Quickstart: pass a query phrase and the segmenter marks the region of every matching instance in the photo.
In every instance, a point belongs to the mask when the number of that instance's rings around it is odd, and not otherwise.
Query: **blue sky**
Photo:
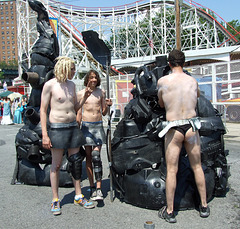
[[[240,23],[240,1],[238,0],[193,0],[196,2],[204,6],[209,8],[214,11],[226,21],[228,22],[232,20],[239,20]],[[59,0],[67,4],[90,7],[102,7],[117,6],[124,5],[130,3],[136,2],[136,0]]]

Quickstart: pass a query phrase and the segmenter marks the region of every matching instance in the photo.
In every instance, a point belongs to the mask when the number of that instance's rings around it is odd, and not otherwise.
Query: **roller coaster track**
[[[49,16],[58,19],[58,32],[61,54],[73,57],[77,61],[78,71],[92,68],[104,71],[103,67],[96,61],[88,50],[82,38],[81,31],[92,30],[98,32],[100,38],[105,41],[110,48],[114,62],[125,60],[131,62],[137,58],[142,60],[146,57],[154,57],[158,55],[166,54],[175,47],[175,30],[174,11],[175,13],[174,1],[168,0],[147,1],[143,0],[121,6],[96,8],[88,7],[74,6],[52,0],[43,0],[41,1],[49,12]],[[181,7],[182,45],[182,50],[192,50],[216,48],[222,46],[229,46],[234,45],[237,41],[236,37],[229,32],[222,24],[227,24],[223,19],[214,12],[194,1],[185,0]],[[20,33],[19,36],[20,41],[19,56],[22,57],[23,55],[30,56],[31,48],[34,43],[32,40],[37,37],[36,32],[34,37],[34,28],[30,29],[29,21],[26,26],[26,19],[30,20],[35,16],[30,12],[24,13],[23,6],[25,5],[26,9],[27,2],[24,0],[17,0],[19,17],[18,24]],[[117,70],[112,67],[111,74],[116,74]],[[220,22],[215,17],[219,18]],[[236,34],[239,32],[235,30]]]
[[[61,15],[61,24],[60,29],[61,27],[61,33],[68,39],[72,38],[73,45],[77,50],[77,59],[75,56],[75,60],[80,60],[80,64],[78,61],[76,65],[77,67],[78,68],[80,66],[84,66],[84,60],[86,66],[89,62],[89,67],[89,68],[97,70],[97,69],[101,69],[102,73],[106,74],[106,70],[92,55],[88,50],[86,46],[86,45],[82,39],[82,35],[74,25],[63,15]],[[50,7],[49,12],[51,16],[56,18],[58,12],[54,8]],[[123,74],[112,67],[110,69],[110,75],[115,75],[119,73]],[[69,53],[64,54],[68,56],[71,54]],[[80,70],[82,69],[77,69],[77,71],[82,71]],[[87,61],[88,63],[86,63],[86,59]],[[72,52],[72,49],[68,49],[71,50]]]
[[[218,47],[222,46],[225,42],[229,41],[229,39],[234,39],[232,40],[236,42],[238,41],[235,37],[239,32],[234,28],[220,16],[215,12],[207,7],[204,6],[196,2],[191,0],[192,1],[184,0],[184,1],[189,3],[197,8],[200,15],[211,22],[213,22],[213,21],[218,24],[216,25],[230,38],[226,41],[225,41]],[[234,35],[231,34],[218,20],[206,11],[206,10],[210,11],[214,15],[231,28],[237,33]],[[191,7],[187,5],[185,5],[188,7]]]

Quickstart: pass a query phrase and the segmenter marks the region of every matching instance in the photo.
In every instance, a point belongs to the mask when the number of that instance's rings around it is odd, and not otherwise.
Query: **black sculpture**
[[[133,98],[125,108],[124,117],[117,125],[112,142],[112,170],[114,174],[114,181],[116,189],[120,192],[126,202],[142,207],[153,209],[159,209],[166,204],[165,191],[165,182],[166,170],[164,146],[163,138],[158,137],[162,121],[165,121],[165,109],[160,108],[158,104],[157,91],[157,82],[159,78],[169,73],[170,68],[167,64],[167,59],[165,55],[164,57],[158,57],[156,61],[141,67],[136,70],[135,77],[132,82],[136,87],[131,91]],[[218,111],[214,109],[212,105],[203,95],[198,99],[197,112],[201,122],[201,127],[200,131],[201,141],[202,164],[205,175],[208,201],[215,196],[224,196],[227,191],[227,184],[229,172],[226,157],[228,152],[224,150],[223,136],[225,133],[225,129]],[[181,153],[179,165],[179,170],[177,178],[177,186],[174,205],[176,210],[193,208],[199,205],[200,198],[199,198],[192,171],[184,148],[183,146]]]
[[[40,110],[42,88],[45,82],[54,77],[53,71],[55,63],[54,61],[59,55],[59,47],[57,38],[50,24],[48,14],[45,8],[41,2],[34,0],[28,0],[30,7],[38,13],[37,31],[39,32],[39,37],[38,39],[32,48],[31,59],[31,67],[22,74],[22,79],[31,84],[32,89],[26,111],[24,115],[26,116],[26,123],[19,131],[16,136],[15,142],[17,155],[15,170],[13,175],[12,184],[15,184],[16,182],[33,185],[46,185],[50,186],[50,177],[49,177],[51,162],[51,154],[50,150],[47,150],[42,147],[42,135],[39,110]],[[72,179],[67,171],[68,161],[64,155],[62,167],[60,171],[61,175],[60,176],[59,186],[65,186],[72,185]],[[22,68],[25,69],[25,64]]]

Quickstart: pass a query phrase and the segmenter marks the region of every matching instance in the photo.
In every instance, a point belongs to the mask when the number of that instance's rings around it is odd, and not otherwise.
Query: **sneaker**
[[[96,198],[94,199],[98,201],[99,200],[103,200],[103,195],[101,189],[97,189],[96,194]]]
[[[204,207],[200,204],[199,208],[200,216],[200,217],[205,218],[207,218],[210,214],[210,210],[209,206],[205,207]]]
[[[165,219],[167,222],[171,223],[175,223],[177,222],[175,217],[174,212],[173,212],[169,214],[167,212],[167,207],[165,206],[161,208],[158,213],[159,218]]]
[[[96,188],[95,187],[91,187],[91,190],[90,199],[94,201],[95,199],[96,201],[97,193]]]
[[[89,202],[85,197],[84,199],[84,195],[83,198],[79,198],[78,200],[74,199],[74,205],[78,205],[83,207],[87,209],[90,209],[95,207],[95,205],[91,202]]]
[[[54,215],[60,215],[61,213],[60,204],[60,200],[56,200],[58,201],[53,201],[51,204],[51,211],[53,214]]]

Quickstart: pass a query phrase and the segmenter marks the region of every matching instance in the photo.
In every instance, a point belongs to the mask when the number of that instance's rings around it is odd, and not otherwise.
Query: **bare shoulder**
[[[104,96],[105,94],[105,90],[97,87],[98,88],[94,88],[96,89],[94,90],[97,95]]]
[[[67,80],[67,83],[68,87],[72,88],[71,89],[75,88],[75,83],[73,81]]]
[[[103,96],[104,95],[106,94],[106,93],[104,89],[100,89]]]
[[[68,79],[69,84],[73,86],[75,86],[75,83],[73,81],[69,80]]]
[[[197,83],[197,80],[192,76],[184,73],[186,78],[190,81],[194,82],[192,83]]]
[[[49,80],[43,85],[51,85],[56,83],[56,79],[54,78],[53,78]]]
[[[48,89],[48,91],[51,87],[52,89],[52,86],[56,84],[56,79],[54,78],[49,80],[44,84],[44,88],[45,90]]]
[[[162,85],[163,83],[164,85],[165,80],[166,82],[167,77],[171,76],[169,75],[165,76],[164,76],[159,79],[157,84],[158,86],[158,87]]]

